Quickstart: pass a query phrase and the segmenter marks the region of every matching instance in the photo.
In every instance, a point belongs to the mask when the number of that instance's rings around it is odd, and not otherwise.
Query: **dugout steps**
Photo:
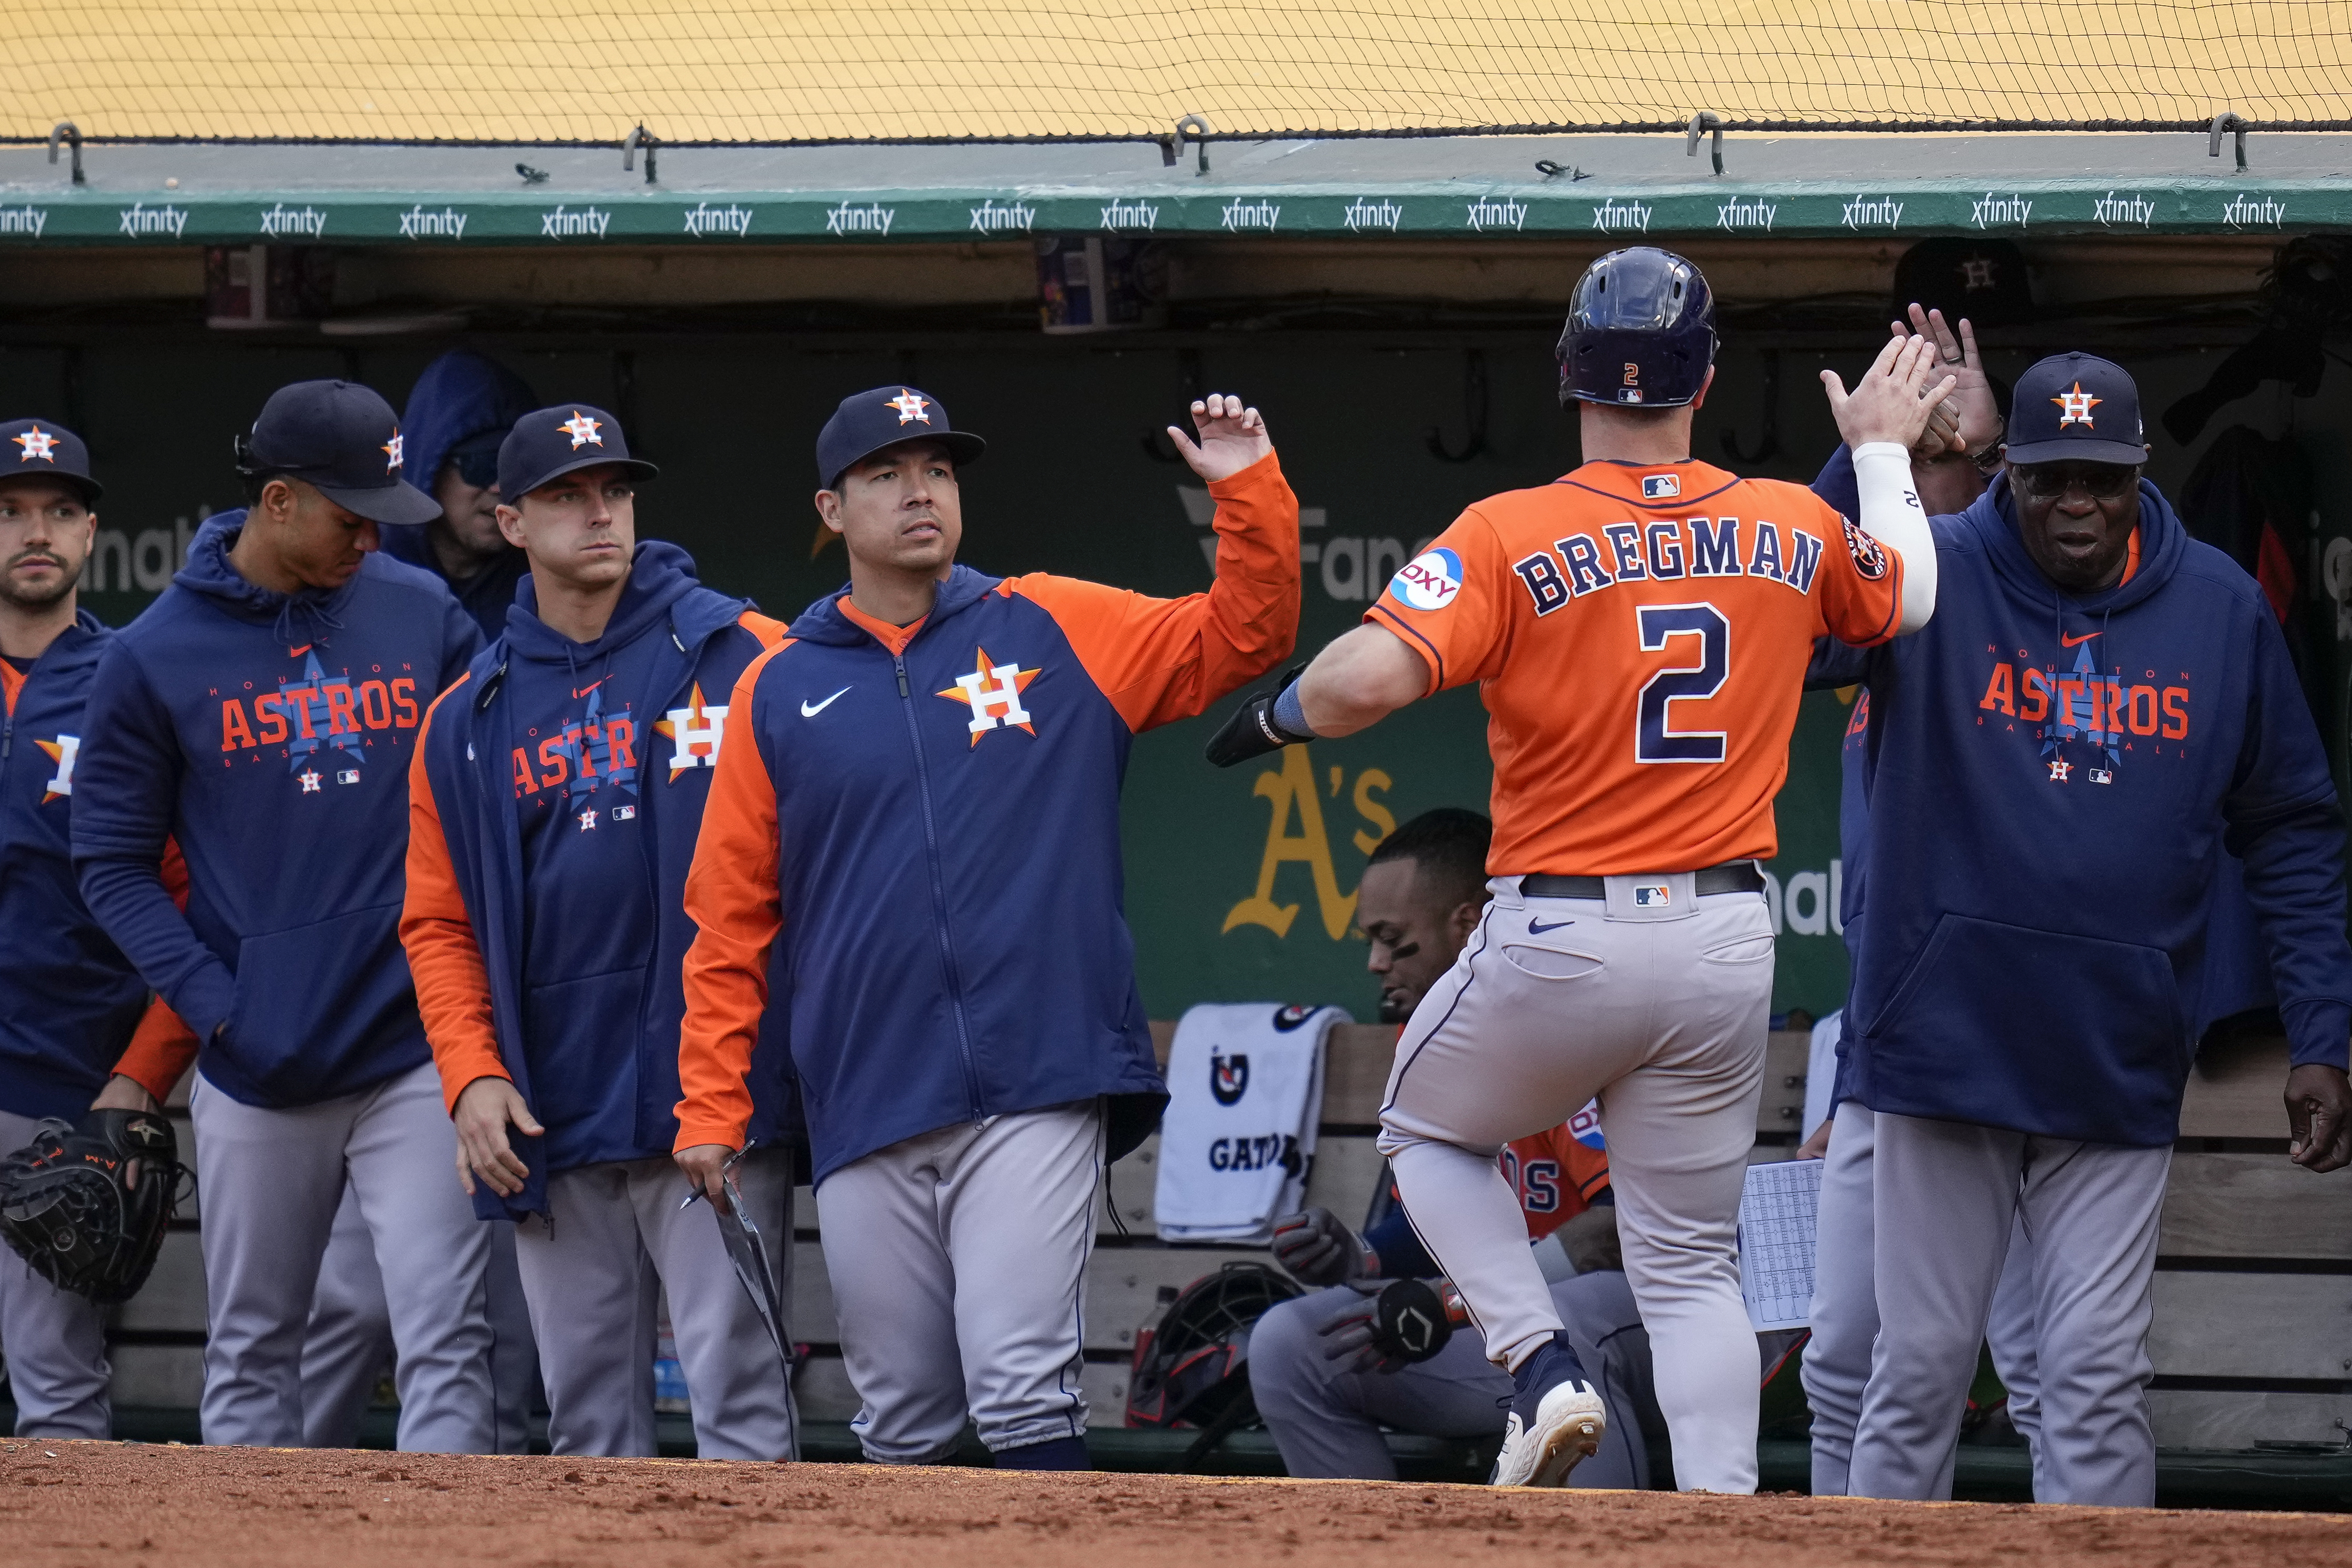
[[[2192,1077],[2167,1192],[2150,1351],[2158,1372],[2148,1396],[2160,1448],[2162,1497],[2183,1506],[2352,1508],[2352,1228],[2342,1225],[2352,1170],[2315,1177],[2284,1162],[2284,1042],[2259,1037],[2209,1043]],[[1098,1464],[1112,1469],[1174,1469],[1192,1436],[1119,1428],[1134,1337],[1171,1292],[1228,1260],[1265,1256],[1257,1249],[1169,1247],[1155,1237],[1152,1207],[1160,1144],[1156,1137],[1111,1169],[1088,1283],[1086,1385],[1100,1428],[1089,1438]],[[198,1211],[190,1211],[168,1236],[155,1274],[141,1296],[114,1313],[110,1343],[121,1436],[194,1442],[205,1318]],[[1395,1030],[1368,1024],[1333,1031],[1309,1199],[1350,1218],[1363,1212],[1382,1165],[1372,1143]],[[797,1379],[813,1458],[856,1458],[846,1424],[857,1406],[842,1363],[813,1196],[796,1197],[792,1335],[813,1349]],[[1792,1031],[1771,1036],[1754,1160],[1787,1159],[1796,1140],[1805,1086],[1808,1037]],[[1475,1446],[1395,1437],[1391,1446],[1409,1479],[1478,1479],[1488,1463]],[[2021,1450],[1963,1447],[1959,1495],[1987,1500],[2024,1499]],[[1264,1433],[1237,1433],[1215,1454],[1217,1473],[1279,1474],[1279,1461]],[[1759,1446],[1769,1489],[1804,1490],[1808,1469],[1802,1443],[1769,1440]],[[691,1453],[691,1430],[682,1416],[663,1416],[664,1452]],[[372,1416],[368,1443],[392,1445],[392,1412]],[[1173,1025],[1154,1026],[1163,1060]],[[2320,1445],[2305,1452],[2255,1445],[2284,1442]],[[183,1106],[178,1133],[194,1146]]]

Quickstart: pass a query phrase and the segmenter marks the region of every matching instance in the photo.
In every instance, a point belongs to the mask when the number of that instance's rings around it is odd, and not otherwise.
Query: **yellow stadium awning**
[[[62,120],[91,138],[613,143],[638,124],[669,143],[1153,137],[1196,113],[1219,135],[1349,134],[1672,127],[1706,110],[1738,125],[1811,129],[2185,127],[2230,110],[2263,126],[2352,128],[2352,4],[2236,0],[2127,4],[1927,0],[1434,0],[1269,5],[1150,0],[1004,0],[1000,5],[751,4],[744,0],[377,0],[360,5],[302,0],[83,0],[68,6],[16,3],[0,71],[7,138],[43,139]]]

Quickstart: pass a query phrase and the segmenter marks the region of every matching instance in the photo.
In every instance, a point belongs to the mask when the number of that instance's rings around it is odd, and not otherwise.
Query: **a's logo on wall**
[[[1247,1055],[1238,1053],[1230,1058],[1213,1053],[1210,1080],[1211,1093],[1218,1104],[1231,1106],[1238,1103],[1245,1094],[1249,1075],[1249,1063]]]

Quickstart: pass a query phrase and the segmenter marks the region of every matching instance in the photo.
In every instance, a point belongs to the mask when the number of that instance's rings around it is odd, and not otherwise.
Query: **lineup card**
[[[1754,1328],[1760,1332],[1808,1326],[1813,1288],[1816,1222],[1823,1161],[1815,1159],[1749,1166],[1747,1170],[1738,1230],[1742,1292]]]

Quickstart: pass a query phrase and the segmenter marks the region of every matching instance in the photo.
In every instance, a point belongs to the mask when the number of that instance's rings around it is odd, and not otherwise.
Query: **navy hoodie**
[[[478,631],[437,579],[373,552],[341,589],[279,594],[247,582],[226,559],[246,517],[242,510],[214,516],[198,533],[173,585],[105,650],[89,699],[72,827],[73,858],[85,900],[101,925],[203,1042],[199,1070],[235,1100],[264,1107],[299,1106],[357,1092],[424,1062],[428,1053],[398,935],[407,827],[407,761],[425,708],[479,647]],[[184,916],[165,893],[156,868],[167,837],[176,838],[191,879]]]
[[[69,862],[69,833],[87,698],[102,653],[114,634],[85,610],[26,672],[0,727],[0,929],[8,932],[7,960],[0,965],[0,1110],[28,1117],[79,1117],[102,1087],[149,1004],[149,989],[85,906]]]
[[[782,625],[698,582],[691,557],[672,543],[639,543],[630,578],[600,639],[578,644],[541,622],[530,578],[505,631],[430,713],[413,779],[409,894],[403,929],[449,1103],[480,1076],[509,1078],[547,1131],[540,1140],[509,1134],[530,1174],[521,1193],[503,1200],[482,1186],[475,1202],[485,1218],[547,1212],[546,1176],[593,1163],[667,1156],[676,1137],[683,959],[696,931],[683,909],[684,885],[728,718],[727,694],[751,662],[784,634]],[[772,1142],[787,1116],[782,1009],[754,1057],[755,1140]]]
[[[2142,482],[2139,566],[2126,583],[2079,598],[2056,589],[2025,553],[2005,477],[1961,515],[1933,519],[1940,568],[1937,612],[1929,626],[1815,676],[1866,679],[1872,692],[1863,766],[1872,862],[1884,855],[1902,874],[1847,874],[1855,974],[1845,1024],[1851,1092],[1874,1111],[1969,1122],[2044,1135],[2140,1146],[2170,1144],[2198,1032],[2243,981],[2213,974],[2208,930],[2226,853],[2243,859],[2243,888],[2265,942],[2294,1061],[2346,1066],[2352,1021],[2352,946],[2346,941],[2341,819],[2325,754],[2279,630],[2257,583],[2221,552],[2190,538],[2158,490]]]
[[[452,450],[461,442],[488,431],[508,432],[523,415],[541,406],[529,385],[502,364],[469,350],[458,350],[444,354],[428,364],[411,391],[401,422],[406,472],[416,476],[427,494],[435,494],[441,468]],[[383,549],[390,557],[442,576],[488,642],[502,634],[520,581],[528,573],[527,555],[511,547],[482,571],[462,582],[446,580],[427,538],[427,525],[383,527]]]

